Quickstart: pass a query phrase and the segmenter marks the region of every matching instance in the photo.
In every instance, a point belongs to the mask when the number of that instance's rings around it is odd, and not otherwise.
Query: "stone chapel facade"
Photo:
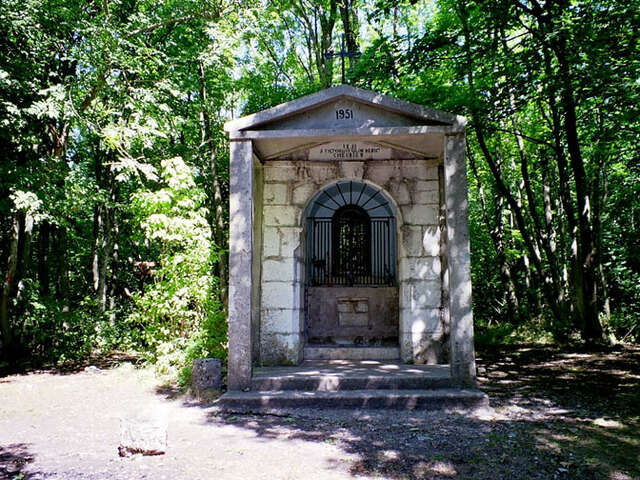
[[[464,130],[465,118],[344,85],[326,90],[226,124],[231,145],[229,352],[228,382],[230,391],[248,387],[253,365],[295,365],[310,359],[400,360],[406,363],[450,363],[452,376],[461,384],[475,383],[471,296]]]

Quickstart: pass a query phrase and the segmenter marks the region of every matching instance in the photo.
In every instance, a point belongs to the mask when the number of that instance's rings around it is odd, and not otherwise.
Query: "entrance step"
[[[304,357],[305,361],[312,360],[400,360],[400,351],[399,347],[370,346],[336,346],[332,345],[328,346],[322,345],[317,346],[306,346],[304,349]]]
[[[294,408],[381,408],[438,410],[457,408],[476,408],[488,405],[488,396],[479,390],[454,388],[449,365],[410,365],[395,361],[365,360],[307,360],[300,365],[253,368],[251,390],[246,392],[226,392],[215,404],[223,410],[236,412],[267,411],[278,411]]]
[[[476,390],[454,389],[438,389],[436,390],[356,390],[331,392],[319,391],[269,391],[227,392],[215,403],[223,410],[233,412],[270,411],[294,408],[366,408],[377,409],[382,408],[411,410],[415,409],[428,410],[436,410],[460,408],[476,408],[488,406],[488,397],[483,392]]]
[[[251,386],[253,391],[321,391],[325,392],[355,390],[411,390],[445,388],[453,387],[449,365],[412,365],[375,361],[341,361],[307,361],[297,367],[266,367],[254,369]]]

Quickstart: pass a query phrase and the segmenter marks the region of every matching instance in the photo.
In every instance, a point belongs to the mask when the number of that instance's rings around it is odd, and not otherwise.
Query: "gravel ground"
[[[428,412],[345,410],[292,410],[279,415],[227,415],[160,386],[151,371],[124,363],[115,368],[91,369],[66,374],[54,371],[37,372],[0,378],[0,479],[305,479],[383,478],[394,479],[583,479],[598,478],[614,480],[640,479],[640,349],[627,347],[593,352],[542,347],[520,347],[480,353],[481,387],[490,395],[491,408],[480,411]],[[163,408],[169,417],[168,446],[166,455],[118,457],[119,425],[121,416]]]

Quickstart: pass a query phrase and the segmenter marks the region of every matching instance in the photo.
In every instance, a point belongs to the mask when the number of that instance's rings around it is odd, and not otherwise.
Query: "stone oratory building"
[[[229,346],[228,385],[230,392],[251,389],[254,375],[261,367],[299,365],[309,361],[332,360],[394,362],[400,365],[447,364],[454,385],[475,385],[465,147],[465,118],[345,85],[325,90],[225,124],[231,147]]]

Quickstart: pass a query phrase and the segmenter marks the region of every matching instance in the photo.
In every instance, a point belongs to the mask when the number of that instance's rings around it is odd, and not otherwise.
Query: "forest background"
[[[640,115],[640,0],[505,0],[4,0],[0,5],[0,265],[3,278],[0,303],[1,365],[74,361],[98,352],[120,349],[138,351],[162,373],[186,380],[192,358],[210,356],[225,359],[228,219],[228,146],[221,124],[235,116],[251,113],[340,83],[340,60],[327,59],[326,53],[339,50],[343,34],[347,49],[363,55],[347,60],[347,83],[468,117],[468,159],[474,307],[478,342],[636,342],[640,340]]]

